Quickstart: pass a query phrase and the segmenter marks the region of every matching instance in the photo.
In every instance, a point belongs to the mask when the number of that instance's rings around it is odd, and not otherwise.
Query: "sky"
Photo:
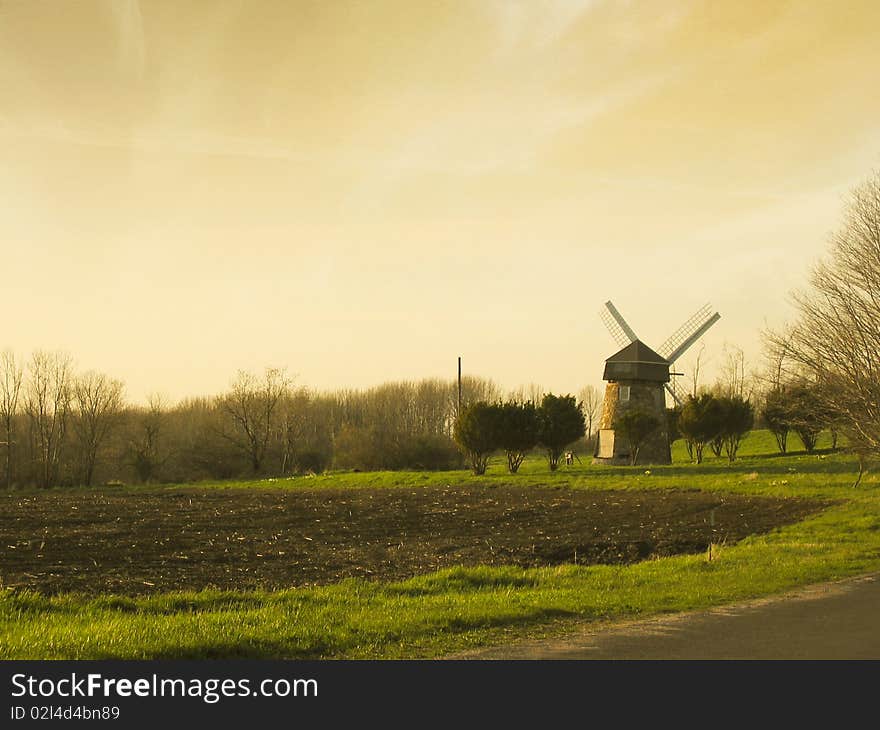
[[[26,357],[33,349],[66,350],[82,369],[99,369],[125,381],[132,401],[158,391],[172,398],[221,392],[238,369],[287,368],[298,384],[321,390],[374,385],[389,380],[454,376],[459,355],[465,372],[490,378],[509,388],[534,381],[557,393],[600,384],[604,359],[618,349],[597,315],[610,298],[643,340],[656,347],[702,304],[710,301],[723,317],[704,339],[708,378],[728,347],[742,347],[750,367],[760,364],[760,331],[792,317],[787,292],[802,285],[840,219],[847,192],[880,166],[880,4],[873,0],[822,1],[604,0],[314,0],[0,0],[0,345]],[[687,374],[695,349],[678,364]]]

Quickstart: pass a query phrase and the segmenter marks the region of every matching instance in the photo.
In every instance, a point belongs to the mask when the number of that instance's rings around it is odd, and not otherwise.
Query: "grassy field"
[[[431,657],[526,636],[560,633],[575,622],[699,608],[771,593],[804,584],[880,569],[880,480],[871,473],[853,490],[855,462],[846,455],[829,453],[776,455],[771,435],[757,431],[745,441],[738,463],[709,459],[699,467],[685,462],[682,447],[676,443],[673,466],[650,468],[599,468],[583,463],[550,474],[540,456],[528,459],[519,475],[507,475],[499,458],[486,476],[477,479],[462,472],[334,474],[310,478],[216,485],[215,489],[297,489],[304,485],[332,489],[392,489],[455,485],[489,489],[514,484],[520,487],[554,487],[577,491],[699,490],[708,494],[817,499],[835,503],[797,523],[716,547],[711,563],[703,553],[657,558],[629,564],[587,566],[568,564],[534,568],[503,566],[452,567],[396,582],[347,579],[333,584],[276,590],[175,592],[140,596],[62,594],[49,596],[17,588],[4,591],[0,600],[0,658],[321,657],[376,658]]]

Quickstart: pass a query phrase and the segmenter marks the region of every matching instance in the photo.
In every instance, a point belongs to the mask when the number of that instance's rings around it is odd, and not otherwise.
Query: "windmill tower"
[[[607,383],[594,456],[594,463],[623,464],[630,462],[629,445],[624,438],[616,438],[614,424],[621,415],[628,411],[638,410],[651,415],[661,424],[648,438],[639,451],[639,463],[670,463],[671,459],[664,388],[678,405],[682,403],[682,395],[670,380],[670,370],[674,364],[721,316],[718,312],[713,313],[710,305],[705,305],[687,320],[655,351],[639,340],[635,333],[609,300],[600,315],[607,328],[622,349],[607,359],[603,376]]]

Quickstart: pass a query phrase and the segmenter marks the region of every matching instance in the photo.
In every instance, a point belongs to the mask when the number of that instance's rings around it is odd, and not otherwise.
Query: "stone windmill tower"
[[[671,462],[665,392],[669,393],[677,404],[681,403],[681,395],[670,383],[670,370],[675,361],[701,337],[720,318],[720,314],[711,312],[711,307],[707,304],[691,317],[655,351],[640,341],[612,303],[607,301],[601,317],[612,335],[623,348],[607,359],[603,376],[607,382],[593,462],[609,464],[628,464],[630,460],[629,445],[624,438],[616,438],[614,423],[626,411],[638,410],[652,415],[660,425],[648,438],[639,451],[638,464],[662,464]]]

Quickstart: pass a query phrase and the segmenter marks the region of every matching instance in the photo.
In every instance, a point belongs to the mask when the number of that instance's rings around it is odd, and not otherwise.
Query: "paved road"
[[[588,627],[558,639],[522,643],[472,652],[456,658],[483,659],[880,659],[880,573],[843,581],[812,586],[775,598],[757,600],[707,611],[679,614],[600,627]]]

